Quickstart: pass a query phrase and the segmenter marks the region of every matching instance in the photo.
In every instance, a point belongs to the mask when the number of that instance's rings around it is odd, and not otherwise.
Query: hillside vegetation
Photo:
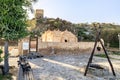
[[[40,36],[45,32],[43,31],[50,30],[59,30],[63,31],[67,29],[69,31],[70,31],[77,36],[79,42],[80,41],[94,41],[94,40],[96,36],[96,30],[94,29],[98,28],[94,25],[97,24],[99,24],[97,23],[99,22],[90,23],[92,24],[84,23],[79,23],[77,24],[69,22],[70,21],[63,20],[59,18],[53,19],[55,18],[41,18],[36,20],[34,19],[30,21],[27,22],[29,22],[31,35],[35,35],[35,34],[39,36]],[[111,47],[118,47],[119,40],[118,39],[118,33],[120,33],[120,25],[117,25],[113,23],[99,23],[101,25],[102,28],[100,29],[102,30],[101,34],[101,38],[103,38],[105,42],[105,44],[106,46],[109,42],[110,46]]]

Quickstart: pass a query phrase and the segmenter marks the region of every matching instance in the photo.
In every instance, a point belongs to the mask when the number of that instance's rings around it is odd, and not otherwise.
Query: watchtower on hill
[[[36,19],[40,19],[43,18],[44,14],[44,10],[42,9],[37,9],[35,13],[35,17]]]

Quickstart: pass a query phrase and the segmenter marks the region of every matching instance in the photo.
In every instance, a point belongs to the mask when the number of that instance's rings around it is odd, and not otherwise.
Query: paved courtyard
[[[61,55],[54,55],[46,56],[42,58],[33,59],[29,60],[29,62],[32,67],[35,80],[120,80],[120,61],[115,59],[111,59],[112,62],[115,69],[116,75],[117,75],[115,78],[112,74],[111,70],[109,66],[109,64],[106,58],[95,57],[94,55],[93,63],[102,64],[100,65],[108,66],[108,67],[110,71],[110,72],[109,76],[105,76],[99,77],[88,74],[86,75],[88,76],[84,76],[84,72],[85,66],[87,63],[90,55],[86,54],[80,54],[72,55],[74,54],[66,55],[68,54],[64,55],[63,54]]]

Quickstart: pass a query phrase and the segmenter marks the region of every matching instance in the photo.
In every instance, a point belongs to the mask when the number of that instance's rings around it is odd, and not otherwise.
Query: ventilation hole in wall
[[[66,40],[65,38],[65,42],[69,42]]]

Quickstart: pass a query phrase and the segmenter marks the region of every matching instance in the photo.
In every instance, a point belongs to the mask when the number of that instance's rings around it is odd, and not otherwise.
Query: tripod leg
[[[94,54],[97,43],[99,36],[97,36],[94,46],[94,48],[93,49],[90,57],[85,71],[84,76],[86,76],[88,69],[88,68],[90,64],[91,62],[92,64],[92,59]]]
[[[100,42],[102,46],[106,56],[111,67],[111,69],[113,73],[114,77],[115,76],[117,75],[115,74],[113,66],[110,60],[106,50],[101,40],[100,41]]]

